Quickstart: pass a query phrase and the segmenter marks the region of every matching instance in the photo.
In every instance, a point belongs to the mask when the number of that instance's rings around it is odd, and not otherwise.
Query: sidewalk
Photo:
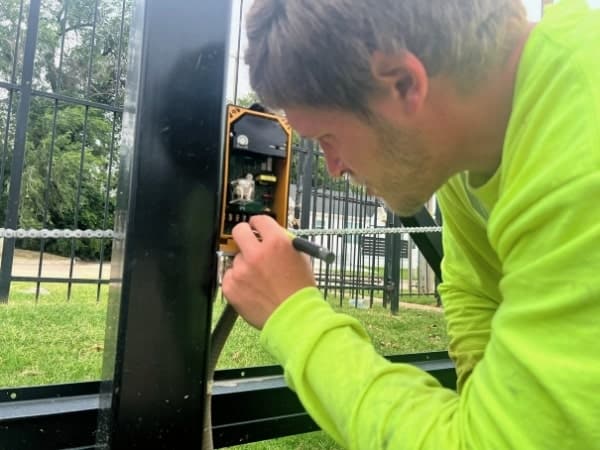
[[[17,249],[13,260],[12,275],[16,276],[37,277],[39,269],[40,256],[39,252]],[[42,264],[41,277],[64,278],[68,278],[71,270],[71,259],[46,253],[43,255]],[[93,279],[98,279],[100,272],[100,264],[96,262],[85,262],[75,259],[72,264],[72,278]],[[102,265],[102,279],[108,279],[110,275],[110,262],[104,262]]]

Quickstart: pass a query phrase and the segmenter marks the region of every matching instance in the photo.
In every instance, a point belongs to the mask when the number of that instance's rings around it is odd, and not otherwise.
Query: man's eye
[[[325,151],[329,151],[331,148],[330,144],[325,142],[319,142],[319,147],[320,145],[321,150]]]

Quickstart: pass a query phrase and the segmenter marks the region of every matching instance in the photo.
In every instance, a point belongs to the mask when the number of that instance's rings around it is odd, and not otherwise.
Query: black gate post
[[[440,233],[411,233],[411,237],[423,255],[429,265],[438,279],[442,280],[441,267],[441,262],[443,255],[442,239]],[[434,227],[438,225],[427,209],[423,206],[414,216],[398,218],[400,222],[397,226],[412,227]],[[410,257],[410,248],[409,250],[409,259]]]
[[[33,74],[38,30],[41,0],[31,0],[29,10],[23,60],[23,67],[21,79],[20,100],[17,112],[14,146],[11,170],[11,176],[8,197],[5,228],[17,229],[18,224],[19,204],[23,169],[25,157],[25,144],[32,89]],[[4,239],[0,269],[0,303],[6,303],[9,296],[15,245],[15,239]]]
[[[399,310],[400,282],[400,259],[402,258],[401,245],[401,240],[402,236],[398,233],[386,234],[385,257],[386,263],[384,269],[384,305],[390,304],[390,310],[393,315],[398,314]],[[398,226],[398,217],[388,210],[386,220],[386,227],[393,227]]]
[[[212,304],[216,288],[216,256],[221,185],[224,118],[224,97],[231,2],[227,0],[138,0],[135,5],[130,46],[128,88],[123,125],[123,148],[115,227],[118,234],[114,244],[98,435],[97,442],[101,448],[122,449],[174,449],[201,448],[207,361]]]

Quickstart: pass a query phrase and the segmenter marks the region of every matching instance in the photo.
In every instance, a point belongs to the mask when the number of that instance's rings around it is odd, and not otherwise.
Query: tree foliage
[[[29,110],[19,208],[19,226],[25,228],[61,228],[97,229],[112,228],[118,167],[118,144],[120,139],[121,113],[117,110],[123,105],[131,0],[47,0],[42,3],[34,64],[33,95]],[[27,6],[21,11],[21,0],[0,0],[0,81],[20,85],[26,28]],[[0,88],[0,148],[2,157],[0,175],[3,194],[0,203],[0,218],[5,222],[7,195],[10,181],[15,129],[15,116],[19,98],[18,92]],[[70,254],[72,244],[80,258],[97,258],[101,253],[100,240],[49,240],[45,246],[46,250],[62,254]],[[24,240],[20,244],[27,248],[39,248],[39,242]],[[61,95],[60,99],[41,96],[38,92]],[[110,255],[105,241],[104,255]],[[91,104],[81,104],[80,99]]]

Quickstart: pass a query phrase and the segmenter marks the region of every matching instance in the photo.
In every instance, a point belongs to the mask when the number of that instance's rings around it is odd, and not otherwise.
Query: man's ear
[[[409,115],[418,111],[424,102],[428,91],[428,78],[426,70],[422,62],[413,54],[407,51],[393,54],[387,54],[380,51],[375,51],[371,57],[371,68],[372,74],[375,80],[379,85],[381,94],[391,100],[398,101],[403,110]]]

